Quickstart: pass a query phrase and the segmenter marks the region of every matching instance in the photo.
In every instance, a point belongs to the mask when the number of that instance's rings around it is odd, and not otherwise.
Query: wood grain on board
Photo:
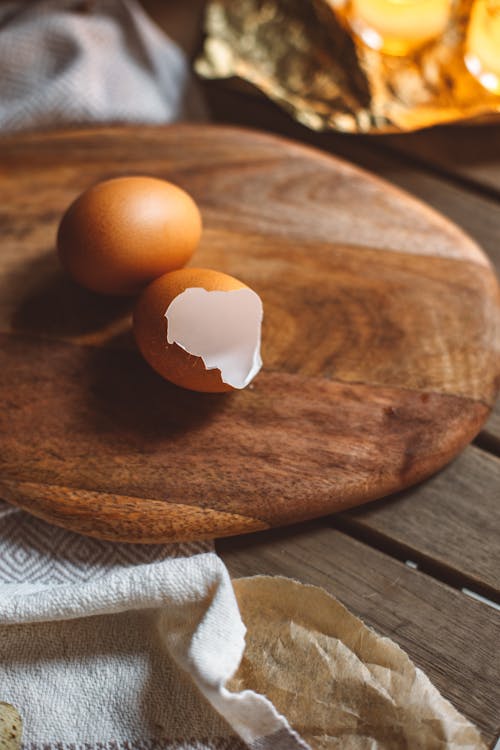
[[[134,542],[211,537],[259,529],[333,512],[401,489],[436,471],[474,438],[488,414],[498,388],[498,285],[487,259],[475,244],[448,221],[410,197],[343,162],[285,140],[241,130],[201,125],[78,132],[3,139],[0,143],[0,201],[4,234],[0,266],[1,393],[5,434],[2,446],[0,492],[5,498],[56,524],[101,537]],[[125,173],[145,173],[171,179],[187,189],[200,204],[205,227],[202,243],[192,262],[235,274],[262,295],[264,304],[263,357],[266,366],[251,388],[225,396],[194,394],[171,386],[150,370],[130,344],[129,302],[98,298],[74,287],[57,267],[53,246],[58,218],[78,192],[99,179]]]
[[[332,132],[320,133],[314,132],[292,120],[286,113],[260,95],[250,95],[227,83],[205,81],[202,86],[213,116],[220,122],[249,125],[289,136],[346,159],[388,180],[430,204],[454,222],[480,244],[500,276],[500,249],[498,224],[500,213],[496,185],[500,186],[500,126],[463,126],[443,127],[393,136],[354,136]],[[488,424],[486,437],[489,445],[500,455],[500,399]]]
[[[253,127],[280,134],[317,147],[323,151],[350,161],[389,181],[425,201],[444,214],[478,242],[500,274],[500,245],[498,241],[498,224],[499,206],[495,196],[468,189],[460,181],[461,172],[465,167],[489,169],[494,177],[500,161],[500,127],[445,127],[394,136],[370,136],[352,135],[335,132],[314,132],[296,122],[274,104],[260,96],[245,94],[221,83],[204,82],[204,92],[209,102],[213,116],[219,121],[236,125],[248,124]],[[433,169],[439,159],[447,164],[447,172]],[[434,163],[421,157],[423,153],[434,155]],[[453,159],[445,159],[446,152],[454,153]],[[479,162],[474,161],[476,152],[480,152]],[[437,147],[426,145],[435,143]]]
[[[342,533],[313,523],[216,542],[217,549],[233,577],[261,574],[282,575],[323,587],[379,632],[397,642],[425,672],[431,680],[456,707],[479,726],[487,740],[493,741],[499,729],[497,676],[499,667],[498,651],[494,646],[500,636],[500,621],[495,610],[469,597]]]

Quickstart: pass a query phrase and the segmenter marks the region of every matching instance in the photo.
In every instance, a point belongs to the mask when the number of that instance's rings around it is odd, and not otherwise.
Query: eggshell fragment
[[[120,295],[135,294],[154,279],[169,271],[180,268],[188,262],[199,242],[202,228],[200,213],[192,198],[178,186],[163,180],[150,177],[133,176],[113,179],[98,183],[80,195],[67,210],[60,223],[57,242],[61,262],[70,275],[81,285],[95,292]]]
[[[261,298],[252,290],[234,277],[213,270],[188,268],[167,274],[153,282],[139,297],[134,313],[134,332],[137,343],[146,360],[161,375],[175,384],[193,390],[205,392],[219,392],[245,388],[261,368],[260,348],[261,328],[263,314]]]

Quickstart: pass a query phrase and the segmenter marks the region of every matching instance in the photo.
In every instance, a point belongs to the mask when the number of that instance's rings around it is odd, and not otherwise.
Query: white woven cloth
[[[188,114],[185,99],[189,70],[184,54],[146,15],[137,3],[126,0],[32,0],[28,2],[0,3],[0,131],[5,132],[76,124],[123,122],[161,123],[170,122]]]
[[[243,653],[245,631],[226,568],[208,543],[154,546],[114,544],[86,538],[49,525],[0,502],[0,700],[16,705],[24,719],[24,745],[31,750],[119,750],[154,750],[218,750],[244,747],[240,738],[254,750],[307,748],[266,698],[250,691],[230,694],[223,685],[235,671]]]

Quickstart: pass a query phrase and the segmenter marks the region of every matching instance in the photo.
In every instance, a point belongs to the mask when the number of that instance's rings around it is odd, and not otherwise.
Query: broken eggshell
[[[222,392],[246,387],[261,369],[260,345],[263,311],[261,299],[254,291],[234,277],[209,269],[187,268],[166,274],[152,282],[139,297],[134,312],[134,333],[139,349],[147,361],[160,375],[179,386],[200,392]]]

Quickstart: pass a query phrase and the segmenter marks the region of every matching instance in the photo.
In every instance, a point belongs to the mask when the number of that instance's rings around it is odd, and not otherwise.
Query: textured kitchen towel
[[[0,502],[0,700],[16,705],[24,720],[24,744],[31,750],[61,750],[69,746],[86,750],[164,748],[169,750],[243,747],[236,734],[255,750],[307,748],[266,698],[249,690],[231,693],[223,686],[236,670],[243,654],[245,628],[241,619],[228,572],[209,544],[146,545],[121,545],[86,538],[49,525]]]
[[[185,102],[189,73],[188,65],[183,53],[147,16],[136,2],[128,0],[32,0],[28,2],[0,3],[0,130],[4,132],[75,124],[120,122],[167,123],[192,113]]]

